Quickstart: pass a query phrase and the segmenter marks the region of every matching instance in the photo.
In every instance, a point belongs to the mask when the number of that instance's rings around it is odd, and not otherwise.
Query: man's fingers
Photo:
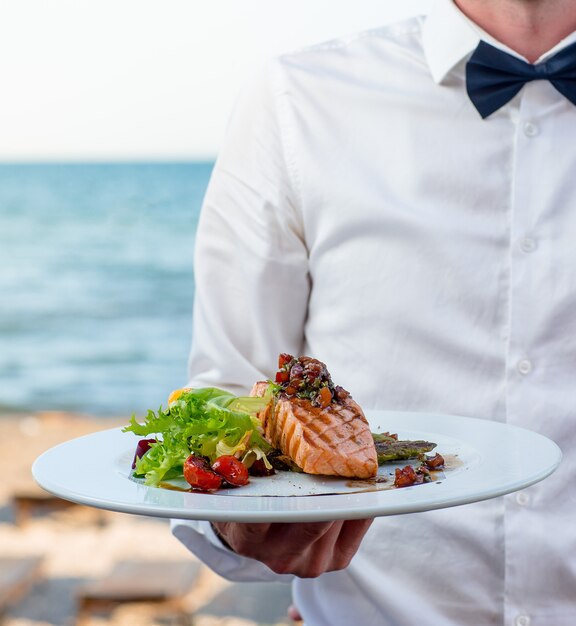
[[[338,521],[330,524],[330,528],[314,541],[306,551],[300,551],[289,564],[285,564],[285,570],[303,578],[314,578],[326,572],[341,570],[348,566],[373,520]]]
[[[289,618],[295,621],[301,621],[302,617],[295,605],[290,605],[287,612]]]
[[[276,524],[213,523],[215,530],[232,550],[241,555],[259,560],[278,574],[292,574],[305,578],[317,577],[325,572],[338,570],[346,567],[356,552],[373,520],[355,520],[349,521]]]
[[[331,532],[335,522],[303,523],[272,524],[265,542],[258,545],[251,545],[252,557],[265,562],[275,573],[282,574],[292,573],[299,576],[303,564],[307,563],[307,556],[315,551],[321,552],[321,548],[315,548]]]
[[[261,545],[268,541],[271,524],[265,523],[242,524],[231,522],[214,522],[213,526],[216,532],[225,542],[231,549],[241,555],[253,557],[252,552]]]
[[[308,523],[292,523],[273,525],[271,528],[271,538],[284,542],[295,547],[306,548],[317,541],[327,533],[330,532],[336,522],[312,522]]]
[[[344,522],[339,521],[326,524],[303,525],[298,529],[291,529],[284,545],[285,549],[275,554],[274,558],[268,564],[271,569],[277,573],[290,573],[303,578],[315,578],[327,571],[331,571],[339,568],[332,565],[335,546],[338,540]],[[307,537],[307,542],[303,542],[303,536]],[[304,530],[304,535],[300,532]]]
[[[339,536],[334,546],[333,555],[333,561],[334,569],[342,569],[348,566],[352,558],[356,553],[361,543],[363,538],[373,522],[373,519],[363,519],[361,520],[351,520],[344,522],[340,530]]]

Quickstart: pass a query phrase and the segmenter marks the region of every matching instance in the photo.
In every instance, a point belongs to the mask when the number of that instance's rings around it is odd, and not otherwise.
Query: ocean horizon
[[[191,339],[194,237],[201,204],[213,166],[212,161],[191,162],[96,163],[28,163],[0,164],[0,395],[0,415],[48,411],[67,411],[102,417],[141,415],[164,404],[170,391],[186,383],[186,366]]]

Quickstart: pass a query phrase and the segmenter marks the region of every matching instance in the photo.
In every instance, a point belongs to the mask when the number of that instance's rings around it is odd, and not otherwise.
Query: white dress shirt
[[[465,94],[465,62],[484,35],[447,0],[436,0],[430,14],[276,58],[244,92],[237,105],[206,196],[197,239],[194,341],[191,356],[191,383],[246,392],[254,381],[272,376],[279,352],[311,355],[326,362],[336,383],[343,385],[364,408],[427,411],[473,416],[530,428],[555,440],[563,449],[564,461],[553,477],[514,495],[446,510],[376,519],[348,570],[293,581],[295,601],[308,626],[463,626],[574,626],[576,622],[576,212],[576,108],[545,81],[529,82],[510,103],[483,121]],[[192,550],[223,575],[236,580],[279,579],[265,567],[221,547],[206,523],[175,522],[174,533]],[[576,40],[572,35],[555,49]]]

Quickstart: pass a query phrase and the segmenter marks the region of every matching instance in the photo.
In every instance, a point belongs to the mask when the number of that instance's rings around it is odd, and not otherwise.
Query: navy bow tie
[[[481,41],[466,66],[466,78],[468,95],[482,117],[485,118],[511,100],[520,90],[526,82],[539,79],[548,79],[554,87],[574,104],[576,104],[576,43],[570,45],[546,61],[536,65],[530,64],[484,42]]]

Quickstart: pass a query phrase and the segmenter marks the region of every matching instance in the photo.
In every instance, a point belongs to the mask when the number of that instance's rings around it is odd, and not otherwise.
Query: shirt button
[[[532,362],[527,359],[523,359],[518,362],[517,367],[518,371],[523,375],[525,375],[529,374],[532,370]]]
[[[516,494],[516,500],[517,504],[521,506],[525,506],[529,503],[530,499],[530,496],[524,492],[521,491]]]
[[[523,130],[525,135],[528,137],[534,137],[539,134],[539,129],[538,125],[532,122],[525,122],[523,126]]]
[[[515,620],[515,626],[529,626],[531,621],[530,617],[527,615],[518,615]]]
[[[530,253],[536,250],[537,244],[536,246],[536,241],[532,238],[528,237],[526,237],[520,240],[520,247],[522,251],[526,253]]]

